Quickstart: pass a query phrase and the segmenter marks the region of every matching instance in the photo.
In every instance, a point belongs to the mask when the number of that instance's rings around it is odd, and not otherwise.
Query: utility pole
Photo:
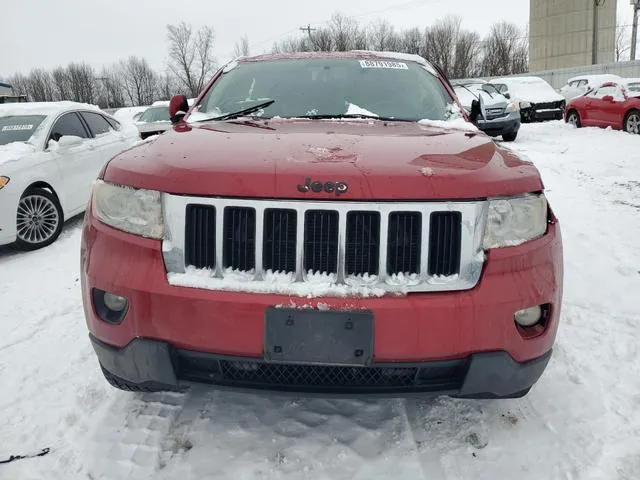
[[[312,37],[311,32],[316,30],[315,28],[311,28],[309,23],[306,27],[300,27],[301,32],[302,31],[306,31],[308,33],[309,39],[311,43],[311,47],[313,48],[314,44],[313,38]]]
[[[597,64],[598,60],[598,38],[599,16],[599,7],[604,4],[604,0],[593,0],[593,28],[592,51],[592,64]]]
[[[638,18],[640,10],[640,0],[631,0],[631,4],[633,5],[634,11],[632,32],[631,45],[631,59],[632,61],[636,59],[637,36],[638,30]]]

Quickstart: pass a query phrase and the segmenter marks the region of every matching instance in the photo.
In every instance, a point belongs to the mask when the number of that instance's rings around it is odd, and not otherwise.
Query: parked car
[[[630,96],[637,96],[640,92],[640,78],[625,78],[620,81]]]
[[[592,89],[600,87],[603,83],[612,82],[618,82],[622,79],[618,75],[608,74],[601,74],[597,75],[588,75],[576,76],[569,79],[566,84],[560,89],[560,93],[567,101],[577,97],[583,95]]]
[[[518,104],[508,99],[498,92],[494,86],[484,81],[469,80],[454,83],[454,89],[459,100],[468,114],[472,114],[473,101],[482,99],[483,107],[481,111],[481,115],[473,120],[480,130],[493,137],[502,136],[503,140],[510,142],[516,139],[521,124],[520,111]]]
[[[14,244],[19,248],[26,250],[38,249],[53,243],[61,232],[64,221],[84,211],[89,199],[91,187],[103,165],[112,157],[124,149],[132,146],[139,138],[135,129],[122,127],[115,119],[94,106],[70,102],[0,104],[0,245]]]
[[[167,104],[153,105],[146,109],[135,122],[141,138],[144,139],[154,135],[158,135],[167,131],[172,126],[169,117],[169,113],[168,102]]]
[[[492,79],[489,83],[493,84],[498,90],[503,95],[519,104],[522,122],[528,122],[550,120],[562,120],[566,103],[566,99],[552,88],[547,82],[540,78],[536,77],[507,77],[505,78]]]
[[[579,127],[610,127],[617,130],[623,130],[630,133],[640,134],[640,91],[629,91],[620,83],[608,82],[584,95],[571,100],[567,106],[565,121]]]
[[[222,67],[205,88],[201,100],[189,109],[184,95],[172,99],[170,115],[176,122],[167,132],[117,156],[100,173],[83,226],[81,246],[82,295],[91,342],[107,381],[116,388],[132,391],[175,390],[198,381],[237,390],[274,390],[321,395],[449,395],[473,398],[511,398],[525,395],[546,369],[557,332],[562,299],[563,257],[559,226],[545,196],[539,172],[533,164],[481,134],[464,116],[449,81],[438,67],[415,55],[359,51],[349,52],[276,54],[244,58]]]

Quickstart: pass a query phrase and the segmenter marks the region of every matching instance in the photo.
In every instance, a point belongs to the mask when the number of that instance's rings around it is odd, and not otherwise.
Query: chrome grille
[[[484,259],[481,246],[487,205],[486,201],[450,202],[398,202],[302,201],[231,199],[192,197],[164,194],[165,237],[163,253],[168,274],[181,274],[192,268],[211,269],[210,278],[221,281],[207,288],[225,289],[223,279],[228,275],[242,273],[243,281],[234,283],[234,290],[258,291],[273,272],[288,273],[288,277],[277,281],[295,283],[311,281],[309,274],[328,274],[332,283],[338,285],[377,287],[389,292],[436,291],[466,290],[474,287],[479,279]],[[296,295],[294,286],[289,291],[279,286],[277,292]]]
[[[347,225],[345,251],[345,271],[346,275],[362,275],[366,274],[377,275],[379,271],[379,250],[380,228],[380,214],[376,212],[353,211],[347,213]]]
[[[429,263],[428,271],[430,275],[449,276],[459,273],[460,263],[461,227],[461,216],[460,212],[435,212],[431,214],[430,223],[429,252],[431,252]]]
[[[306,212],[305,219],[304,254],[304,270],[308,272],[329,273],[333,273],[337,272],[338,239],[338,212],[325,210],[311,210]]]
[[[390,214],[388,230],[388,239],[387,272],[393,275],[402,274],[409,275],[419,273],[420,269],[422,222],[422,216],[420,212],[395,212]]]
[[[296,268],[296,242],[297,222],[296,211],[289,209],[267,209],[265,212],[263,242],[264,247],[263,252],[263,269],[275,272],[295,272]]]
[[[186,264],[194,266],[198,268],[214,268],[216,260],[215,249],[216,221],[215,219],[216,213],[215,207],[203,205],[188,205],[186,209],[185,236],[185,244]]]
[[[254,209],[245,207],[227,207],[224,211],[224,225],[223,229],[224,241],[224,267],[242,271],[252,271],[255,267],[255,242],[256,238],[255,219],[256,213]]]

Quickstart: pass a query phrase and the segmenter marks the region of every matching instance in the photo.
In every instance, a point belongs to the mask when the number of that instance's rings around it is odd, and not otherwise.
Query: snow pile
[[[35,152],[35,147],[30,144],[22,142],[13,142],[6,145],[0,145],[0,165],[2,165],[19,160],[23,157],[27,155],[31,154]]]
[[[377,117],[378,115],[357,105],[350,103],[349,104],[346,114],[349,115],[364,115],[373,116]]]
[[[424,119],[419,121],[419,124],[422,125],[435,128],[439,128],[449,130],[457,130],[469,132],[473,132],[477,133],[481,131],[472,123],[468,121],[463,118],[455,118],[451,120],[434,120]]]
[[[216,278],[211,270],[188,267],[185,273],[170,273],[166,276],[170,285],[211,290],[246,292],[288,295],[310,298],[331,296],[342,297],[354,296],[359,297],[380,297],[386,294],[384,289],[371,285],[362,284],[354,282],[350,284],[337,284],[335,274],[317,273],[308,272],[304,282],[296,282],[293,273],[279,273],[267,272],[263,280],[254,280],[253,272],[241,272],[230,270],[225,271],[224,278]]]

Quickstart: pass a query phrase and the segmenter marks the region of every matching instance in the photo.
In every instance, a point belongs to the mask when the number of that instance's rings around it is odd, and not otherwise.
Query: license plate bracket
[[[265,362],[343,366],[366,366],[371,364],[373,358],[374,336],[373,313],[366,311],[321,311],[309,309],[270,308],[265,310],[264,358]]]

